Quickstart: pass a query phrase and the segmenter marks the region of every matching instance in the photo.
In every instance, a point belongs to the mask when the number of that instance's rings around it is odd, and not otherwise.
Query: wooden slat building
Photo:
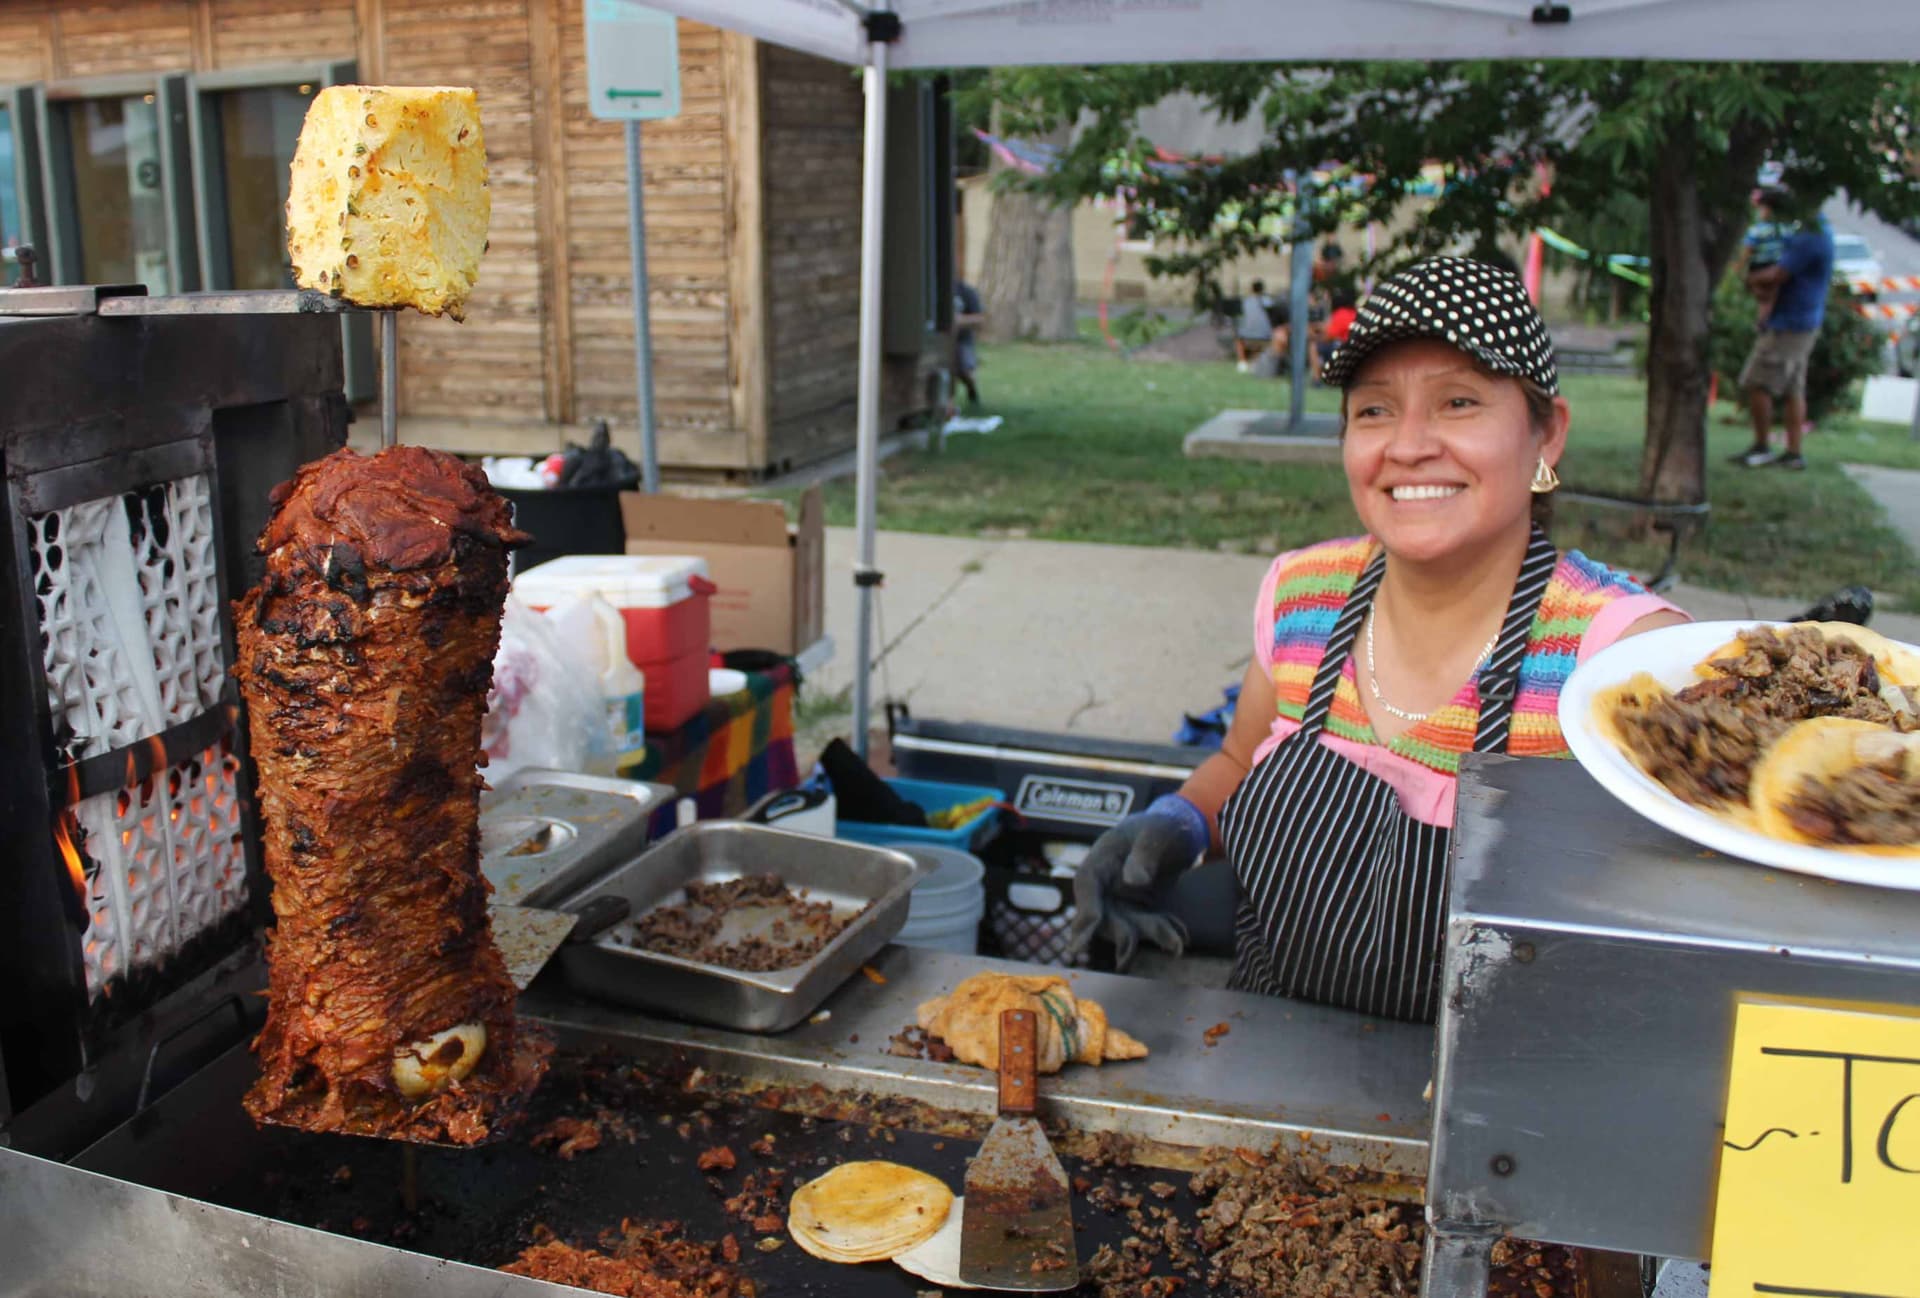
[[[464,325],[403,314],[399,325],[402,438],[464,452],[543,454],[605,417],[626,450],[637,445],[623,128],[588,114],[582,0],[124,0],[118,4],[0,0],[0,173],[11,165],[15,194],[0,188],[0,244],[28,240],[63,281],[136,278],[160,289],[267,286],[273,274],[263,215],[284,201],[284,166],[304,99],[327,82],[473,85],[480,95],[494,199],[490,249]],[[642,128],[660,460],[668,468],[753,479],[851,446],[856,392],[862,108],[858,78],[848,69],[727,31],[681,22],[682,114]],[[926,405],[930,375],[945,363],[952,288],[947,256],[950,156],[941,97],[925,88],[894,92],[910,153],[895,149],[889,262],[887,422]],[[350,339],[350,388],[372,395],[371,357]]]

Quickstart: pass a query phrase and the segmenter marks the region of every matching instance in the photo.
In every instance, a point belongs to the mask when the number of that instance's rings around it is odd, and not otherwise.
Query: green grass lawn
[[[1286,384],[1238,374],[1228,362],[1192,364],[1124,360],[1097,343],[984,346],[980,376],[985,412],[1004,416],[1006,423],[994,434],[952,436],[942,452],[901,452],[885,463],[878,504],[881,528],[964,535],[1029,537],[1267,553],[1358,530],[1338,466],[1257,464],[1183,457],[1183,435],[1223,408],[1286,408]],[[1920,609],[1920,575],[1914,554],[1884,521],[1870,497],[1841,473],[1843,460],[1920,468],[1920,449],[1901,428],[1831,419],[1805,447],[1811,466],[1805,473],[1737,469],[1723,461],[1751,440],[1745,427],[1722,423],[1722,406],[1711,422],[1710,526],[1682,552],[1683,578],[1720,589],[1810,598],[1858,581]],[[1573,487],[1630,493],[1636,477],[1642,439],[1644,386],[1636,380],[1570,374],[1563,383],[1573,410],[1573,432],[1561,475]],[[1644,574],[1656,568],[1665,542],[1635,537],[1627,514],[1567,504],[1559,510],[1555,540]],[[844,480],[828,489],[829,520],[843,525],[853,522],[853,483]],[[1306,401],[1310,410],[1336,410],[1335,394],[1315,388]]]

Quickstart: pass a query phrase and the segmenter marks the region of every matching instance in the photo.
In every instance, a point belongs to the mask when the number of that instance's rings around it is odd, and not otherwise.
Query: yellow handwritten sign
[[[1712,1251],[1710,1298],[1920,1298],[1920,1015],[1756,1001],[1738,1006]]]

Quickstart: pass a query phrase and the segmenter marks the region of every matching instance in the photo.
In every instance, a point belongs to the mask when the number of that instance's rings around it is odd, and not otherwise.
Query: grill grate
[[[43,664],[56,745],[63,761],[76,761],[146,742],[220,704],[225,685],[210,481],[202,473],[40,514],[29,519]],[[108,994],[117,980],[159,964],[244,904],[247,895],[236,759],[224,742],[126,787],[87,798],[72,807],[86,878],[85,974],[89,1001]]]
[[[56,741],[68,761],[131,745],[215,706],[225,683],[210,484],[202,473],[120,496],[89,501],[32,517],[30,523],[44,667]]]
[[[108,993],[113,982],[136,970],[157,965],[245,903],[246,884],[236,760],[223,743],[136,786],[82,800],[73,810],[84,836],[80,845],[87,864],[87,905],[89,920],[83,952],[89,1000]]]

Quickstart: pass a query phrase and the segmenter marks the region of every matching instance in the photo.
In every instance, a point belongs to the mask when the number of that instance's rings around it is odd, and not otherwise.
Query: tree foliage
[[[1153,266],[1158,273],[1191,276],[1207,291],[1230,261],[1276,244],[1296,212],[1291,176],[1318,168],[1336,181],[1304,214],[1316,230],[1416,214],[1367,270],[1446,250],[1474,252],[1532,227],[1637,201],[1647,213],[1653,274],[1647,459],[1642,488],[1665,498],[1698,498],[1704,490],[1704,420],[1711,297],[1747,223],[1756,170],[1769,157],[1785,164],[1790,184],[1807,197],[1846,191],[1856,202],[1891,219],[1919,215],[1920,68],[1910,66],[1591,61],[1172,65],[1001,69],[968,93],[997,102],[1007,132],[1028,135],[1069,120],[1078,127],[1060,168],[1041,182],[1064,197],[1125,193],[1138,232],[1177,236]],[[1141,110],[1174,93],[1192,93],[1227,120],[1261,119],[1265,142],[1250,154],[1168,166],[1136,125]],[[1407,201],[1438,172],[1440,192],[1414,209]]]

